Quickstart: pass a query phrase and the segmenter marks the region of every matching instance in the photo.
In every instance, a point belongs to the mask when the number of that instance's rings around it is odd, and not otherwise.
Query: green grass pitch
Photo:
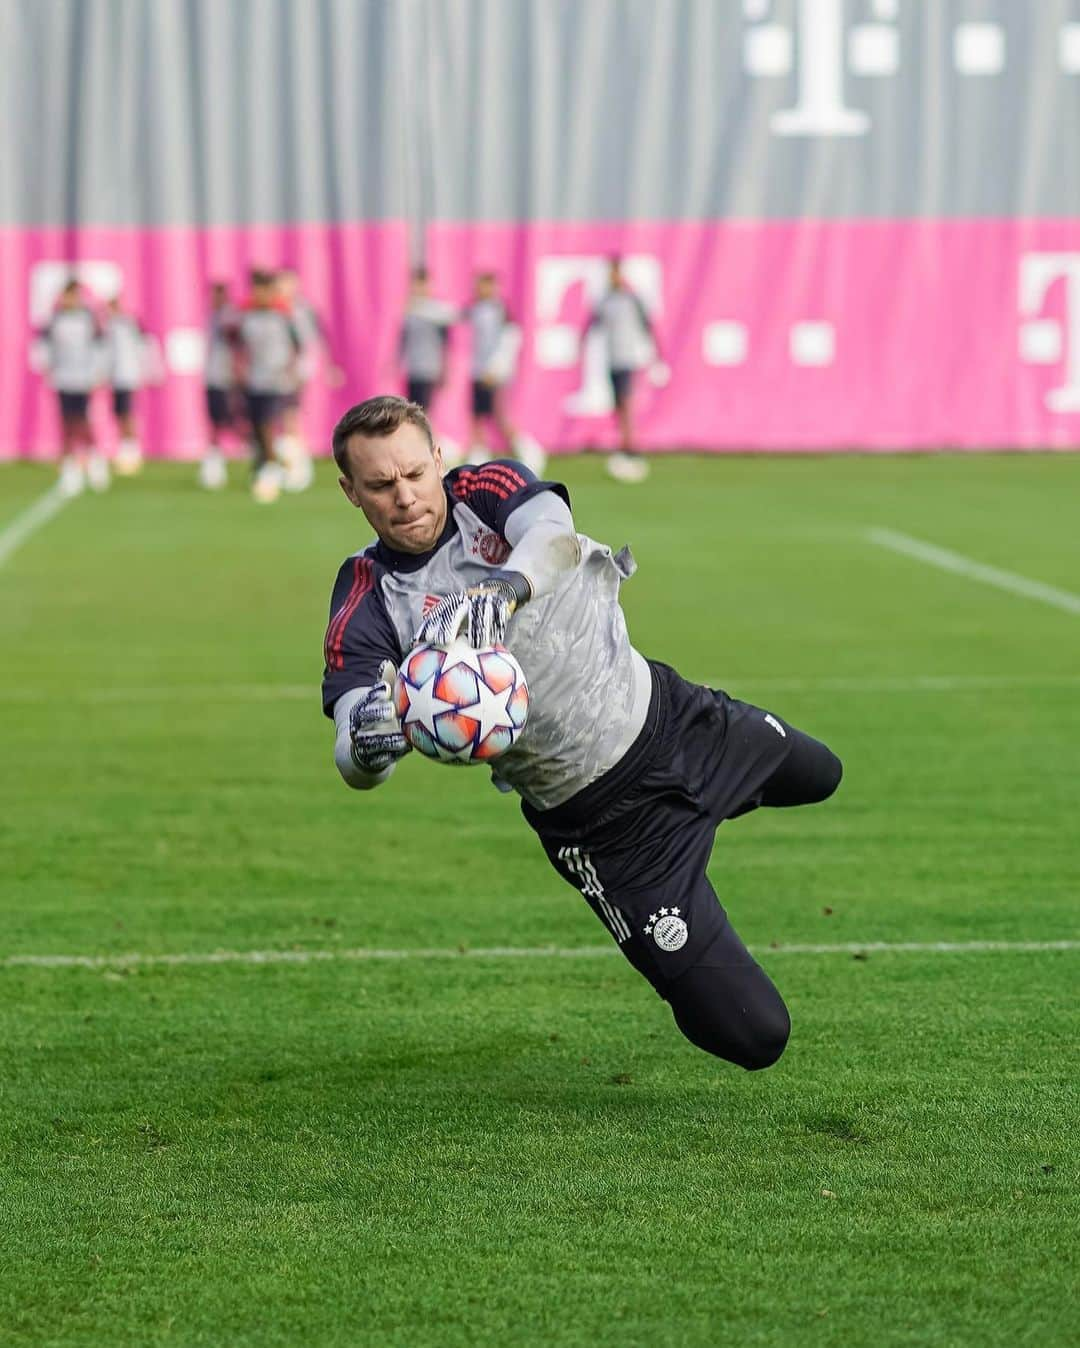
[[[615,955],[125,965],[115,956],[216,952],[606,947],[606,931],[549,868],[514,804],[477,773],[408,760],[387,790],[353,795],[337,779],[317,694],[328,591],[338,563],[369,536],[323,464],[315,490],[269,509],[253,506],[238,476],[220,497],[198,492],[190,467],[151,465],[139,479],[72,502],[0,565],[0,917],[0,1345],[670,1346],[757,1345],[1066,1345],[1078,1340],[1080,950],[789,952],[774,945],[1076,941],[1080,854],[1080,615],[873,545],[865,530],[883,526],[1063,591],[1080,593],[1080,457],[674,459],[657,463],[648,490],[610,485],[594,458],[562,462],[582,531],[634,549],[640,569],[623,593],[633,639],[645,653],[778,712],[830,743],[846,762],[843,788],[825,807],[754,815],[721,828],[710,874],[734,921],[786,995],[795,1029],[776,1068],[750,1076],[691,1049],[647,985]],[[0,534],[52,481],[41,466],[0,469]],[[36,967],[12,956],[114,956],[84,967]]]

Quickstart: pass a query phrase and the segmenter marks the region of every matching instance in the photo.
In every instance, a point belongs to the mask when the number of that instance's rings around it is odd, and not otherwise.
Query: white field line
[[[911,693],[957,692],[1080,686],[1080,674],[1053,674],[1032,672],[1000,675],[931,675],[801,678],[731,675],[709,680],[710,685],[735,691],[742,687],[769,692]],[[318,708],[320,687],[314,681],[310,684],[249,684],[173,685],[71,689],[63,691],[63,702],[84,705],[105,705],[186,701],[210,703],[302,701]],[[61,694],[47,690],[23,687],[0,689],[0,704],[53,704]]]
[[[547,958],[576,960],[611,956],[619,953],[615,945],[593,945],[574,947],[541,946],[537,947],[441,948],[378,948],[186,952],[154,954],[131,952],[112,955],[10,955],[0,959],[0,968],[86,969],[97,970],[148,967],[239,965],[304,965],[313,963],[490,960]],[[904,954],[952,954],[1080,951],[1080,939],[1040,941],[884,942],[817,944],[779,944],[755,951],[765,960],[777,956]]]
[[[23,543],[52,518],[72,499],[61,493],[58,485],[54,485],[18,515],[0,533],[0,566],[4,565]]]
[[[962,555],[889,529],[869,528],[865,536],[870,542],[936,567],[1026,598],[1042,602],[1074,615],[1080,615],[1080,596],[1011,572],[977,562]]]

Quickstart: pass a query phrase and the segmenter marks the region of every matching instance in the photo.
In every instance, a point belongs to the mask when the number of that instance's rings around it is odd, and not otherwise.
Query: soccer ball
[[[463,764],[492,762],[512,746],[527,722],[529,695],[524,672],[513,654],[500,644],[476,650],[461,639],[448,645],[420,644],[408,653],[395,680],[394,703],[406,739],[420,753],[439,762]]]

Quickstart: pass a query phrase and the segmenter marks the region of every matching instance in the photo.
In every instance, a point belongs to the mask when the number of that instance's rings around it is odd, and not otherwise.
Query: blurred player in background
[[[430,275],[425,267],[416,267],[411,274],[409,298],[400,329],[398,352],[400,364],[405,376],[407,399],[423,408],[430,416],[433,397],[443,385],[446,373],[447,351],[452,325],[458,320],[454,306],[431,295]]]
[[[277,298],[290,318],[300,343],[295,364],[294,386],[282,399],[280,433],[275,447],[278,458],[284,466],[283,484],[286,490],[301,491],[311,486],[314,476],[309,447],[304,438],[302,426],[302,408],[304,392],[314,373],[320,347],[327,358],[325,377],[328,384],[337,388],[343,381],[343,372],[334,360],[325,326],[314,308],[302,293],[296,271],[288,267],[277,271],[275,283]]]
[[[235,328],[239,379],[243,391],[254,444],[253,499],[266,505],[277,500],[284,482],[284,468],[276,457],[275,444],[286,399],[296,388],[298,358],[301,350],[299,334],[279,298],[274,273],[256,268],[250,275],[250,295]]]
[[[443,473],[440,454],[422,409],[399,398],[372,398],[347,412],[332,434],[341,488],[377,534],[376,542],[344,561],[334,585],[324,651],[323,705],[336,726],[335,763],[348,785],[365,791],[385,783],[408,747],[390,697],[397,668],[415,642],[448,643],[464,626],[470,646],[505,643],[524,668],[530,686],[530,717],[521,738],[492,764],[496,785],[522,796],[522,811],[558,874],[581,892],[628,960],[670,1005],[679,1029],[697,1047],[749,1070],[768,1067],[782,1055],[790,1030],[789,1014],[777,990],[734,931],[706,875],[717,825],[761,806],[783,807],[825,800],[839,785],[842,765],[827,747],[765,710],[681,678],[670,666],[647,660],[630,644],[619,589],[635,568],[627,548],[619,553],[577,532],[565,486],[540,480],[511,460]]]
[[[597,328],[603,333],[619,436],[619,447],[607,460],[608,472],[617,480],[630,483],[641,482],[648,476],[649,462],[635,450],[632,414],[633,384],[635,373],[649,366],[650,375],[657,384],[666,382],[667,368],[658,358],[658,349],[651,321],[643,303],[626,282],[620,258],[614,256],[610,263],[608,291],[591,315],[587,331]]]
[[[114,469],[120,476],[136,475],[142,465],[142,451],[137,432],[134,408],[134,394],[143,386],[146,364],[146,338],[139,320],[123,306],[122,294],[118,292],[108,303],[105,317],[104,336],[108,376],[112,391],[113,410],[119,433],[119,441],[113,462]]]
[[[210,312],[206,328],[204,378],[207,416],[209,425],[209,444],[200,462],[198,474],[199,484],[208,490],[219,490],[227,484],[227,468],[221,441],[222,434],[232,428],[235,418],[238,312],[230,301],[228,284],[218,281],[210,285]]]
[[[102,329],[97,316],[87,303],[80,282],[72,277],[64,286],[49,323],[37,334],[49,382],[57,394],[62,428],[62,443],[59,486],[64,495],[77,495],[87,483],[95,490],[104,491],[110,484],[109,464],[96,447],[89,418],[89,402],[92,392],[103,380],[105,365]]]
[[[476,276],[474,298],[467,311],[472,337],[472,377],[469,463],[482,464],[492,457],[487,442],[487,426],[492,423],[513,455],[537,474],[543,471],[547,457],[538,442],[526,433],[517,431],[509,420],[506,409],[507,386],[514,376],[521,343],[521,329],[512,320],[493,273],[484,271]]]
[[[460,317],[453,305],[432,295],[429,271],[421,265],[411,272],[409,298],[403,318],[399,337],[398,352],[399,361],[405,375],[407,399],[422,407],[430,418],[432,401],[445,382],[451,329]],[[444,434],[441,438],[445,464],[448,468],[457,465],[463,457],[461,446]]]

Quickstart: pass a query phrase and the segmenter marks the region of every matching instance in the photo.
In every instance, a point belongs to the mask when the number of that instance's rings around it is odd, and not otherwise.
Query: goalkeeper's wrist
[[[519,607],[528,602],[533,592],[531,583],[525,575],[520,572],[508,570],[498,570],[491,573],[490,579],[508,585],[514,593],[515,603]]]

